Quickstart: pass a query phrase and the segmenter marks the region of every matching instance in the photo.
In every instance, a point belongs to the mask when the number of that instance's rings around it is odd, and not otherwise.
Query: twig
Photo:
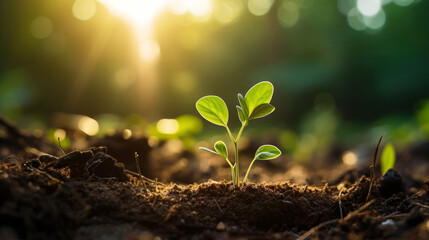
[[[297,238],[296,240],[304,240],[311,236],[311,235],[317,231],[321,228],[328,225],[333,224],[338,222],[338,219],[333,219],[328,221],[327,221],[320,224],[314,227],[309,230],[304,234]]]
[[[33,167],[30,165],[24,165],[28,168],[39,173],[40,174],[45,176],[51,180],[57,183],[62,183],[62,181],[61,180],[54,177],[47,172],[43,171]]]
[[[157,186],[158,182],[158,178],[155,178],[155,192],[158,193],[158,189]]]
[[[222,215],[223,213],[223,212],[215,198],[213,196],[213,199],[215,202],[218,208]]]
[[[140,177],[140,175],[139,174],[134,172],[130,170],[125,169],[124,172],[125,172],[136,177]],[[155,181],[142,175],[142,178],[146,181],[153,184],[155,183]],[[164,183],[160,182],[157,183],[157,184],[163,187],[167,187],[166,186]]]
[[[374,199],[372,200],[368,202],[367,202],[359,208],[356,210],[348,214],[344,219],[346,221],[347,221],[354,216],[359,214],[362,211],[368,207],[376,201]]]
[[[375,173],[374,171],[377,157],[380,144],[385,133],[382,134],[380,138],[376,147],[374,154],[372,165],[370,167],[371,171],[370,178],[370,185],[368,193],[366,200],[367,203],[369,200],[373,184],[374,184],[375,178]]]
[[[61,144],[60,137],[58,137],[58,143],[60,148],[64,155],[66,155],[66,153]]]
[[[409,213],[400,213],[398,214],[392,214],[385,216],[380,216],[377,218],[384,219],[397,218],[401,217],[405,217],[409,215]]]
[[[0,158],[0,162],[12,159],[15,160],[16,164],[19,165],[20,163],[20,159],[19,159],[14,155],[10,155],[5,157],[1,159]]]
[[[423,208],[428,209],[429,209],[429,206],[416,202],[413,202],[413,205],[416,205]]]
[[[141,182],[142,182],[145,189],[146,193],[150,193],[149,192],[146,185],[145,181],[143,179],[140,168],[139,160],[139,156],[137,152],[135,152],[135,155],[136,165],[139,175]]]

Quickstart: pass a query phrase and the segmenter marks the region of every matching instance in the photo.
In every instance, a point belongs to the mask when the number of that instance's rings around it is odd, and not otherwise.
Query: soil
[[[382,177],[378,177],[367,201],[370,184],[368,167],[344,171],[335,177],[327,176],[317,184],[307,185],[289,181],[281,181],[273,183],[247,183],[236,187],[229,181],[204,181],[208,176],[218,180],[227,169],[214,164],[206,166],[197,161],[198,157],[182,149],[175,152],[168,152],[169,142],[150,147],[145,138],[127,139],[112,136],[99,139],[89,139],[87,149],[62,153],[59,148],[43,139],[25,134],[7,121],[0,119],[0,125],[4,128],[0,140],[0,239],[310,239],[429,239],[429,203],[427,171],[421,174],[402,176],[392,169]],[[278,169],[275,162],[263,166],[252,175],[250,179],[262,179],[267,174],[287,176],[285,169]],[[421,170],[429,167],[427,149],[419,147],[419,151],[409,150],[409,156],[415,156]],[[138,174],[134,158],[134,151],[139,151],[142,175]],[[162,165],[175,161],[182,161],[182,167]],[[314,182],[322,177],[318,174],[306,182]],[[313,172],[309,166],[303,166],[309,172]],[[175,182],[166,183],[165,178]],[[202,183],[182,184],[197,181]],[[159,176],[160,180],[150,179]],[[115,155],[110,153],[111,147]]]

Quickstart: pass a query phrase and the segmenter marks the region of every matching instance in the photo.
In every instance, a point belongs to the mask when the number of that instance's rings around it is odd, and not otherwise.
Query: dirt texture
[[[339,176],[335,184],[327,182],[319,186],[303,185],[290,182],[264,183],[250,183],[234,186],[231,182],[210,180],[197,184],[163,183],[146,177],[125,168],[124,163],[109,155],[109,148],[96,146],[64,153],[42,139],[27,140],[26,135],[8,123],[3,124],[8,127],[0,141],[1,153],[0,162],[0,239],[214,239],[429,239],[429,205],[428,182],[404,180],[394,169],[377,179],[369,197],[370,179],[354,170]],[[180,153],[184,157],[190,153]]]

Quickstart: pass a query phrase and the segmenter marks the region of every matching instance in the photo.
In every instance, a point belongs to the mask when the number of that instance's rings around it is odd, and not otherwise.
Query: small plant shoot
[[[248,125],[249,121],[267,116],[275,110],[275,107],[270,104],[273,95],[274,89],[273,85],[266,80],[255,85],[248,91],[244,97],[239,92],[238,97],[239,106],[238,104],[236,107],[239,119],[242,125],[236,137],[233,136],[228,126],[228,122],[229,118],[228,109],[224,101],[220,97],[211,95],[200,98],[196,103],[196,107],[201,116],[213,124],[225,127],[228,134],[231,140],[234,144],[235,156],[233,165],[228,157],[228,152],[226,144],[221,141],[217,141],[214,145],[214,150],[202,147],[199,149],[224,157],[231,168],[233,184],[238,185],[240,184],[239,175],[239,165],[238,142],[245,127]],[[281,151],[276,147],[272,145],[264,145],[258,148],[242,182],[246,182],[248,175],[253,164],[257,160],[270,160],[276,158],[281,155]]]
[[[395,150],[392,144],[388,143],[384,148],[381,155],[381,174],[383,175],[389,170],[394,168],[395,163],[396,159],[396,155]]]

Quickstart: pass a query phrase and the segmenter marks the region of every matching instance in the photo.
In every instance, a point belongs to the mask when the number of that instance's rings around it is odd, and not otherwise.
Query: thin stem
[[[226,129],[231,140],[231,141],[235,142],[235,140],[228,126],[225,126]]]
[[[234,170],[235,172],[235,167],[231,167],[232,180],[234,185],[236,185],[235,178],[235,174]]]
[[[230,166],[232,169],[233,167],[233,166],[231,162],[226,158],[225,159]]]
[[[256,159],[257,158],[254,158],[249,166],[245,176],[243,180],[243,183],[246,182],[248,175],[252,166]]]
[[[234,142],[235,156],[235,163],[234,167],[235,171],[235,176],[236,184],[239,185],[239,161],[238,148],[238,144],[235,140]]]
[[[230,164],[233,170],[232,169],[233,184],[235,185],[239,185],[239,162],[238,145],[238,141],[240,138],[244,128],[247,124],[247,119],[242,125],[236,138],[234,138],[228,126],[226,125],[225,127],[231,140],[233,141],[234,145],[235,157],[235,161],[234,165]],[[228,163],[230,163],[228,160],[227,158]]]
[[[247,120],[243,123],[242,124],[242,125],[236,139],[235,140],[237,143],[240,138],[245,126],[247,125]]]

